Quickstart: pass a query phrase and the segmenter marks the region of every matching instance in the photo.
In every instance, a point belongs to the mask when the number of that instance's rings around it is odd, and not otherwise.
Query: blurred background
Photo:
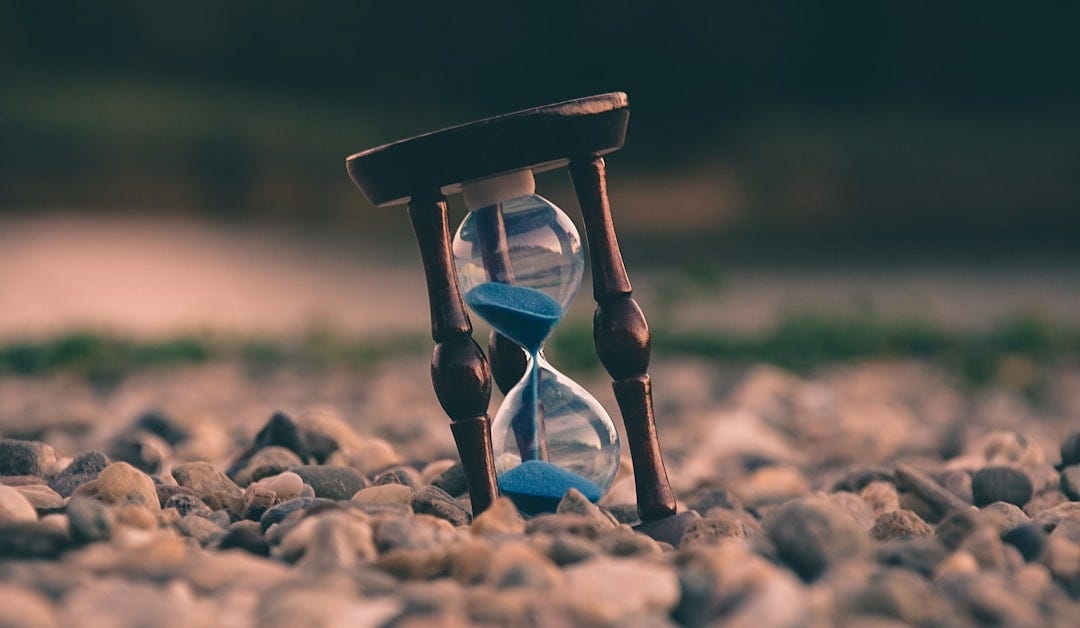
[[[214,332],[259,339],[322,333],[426,349],[426,294],[404,210],[371,208],[345,176],[344,156],[377,144],[474,118],[605,91],[628,91],[633,109],[627,146],[608,160],[616,222],[633,279],[657,334],[657,351],[813,363],[804,356],[949,350],[972,334],[1021,338],[1022,347],[1064,350],[1080,317],[1076,238],[1080,217],[1080,75],[1076,71],[1076,6],[913,2],[564,2],[292,2],[103,0],[97,3],[0,1],[0,330],[7,372],[32,374],[67,355],[49,339],[107,337],[156,342]],[[538,189],[579,219],[565,171],[541,175]],[[588,348],[579,362],[594,363],[587,341],[589,299],[582,298],[564,344]],[[206,347],[192,340],[179,359],[202,355]],[[452,198],[455,222],[464,211]]]

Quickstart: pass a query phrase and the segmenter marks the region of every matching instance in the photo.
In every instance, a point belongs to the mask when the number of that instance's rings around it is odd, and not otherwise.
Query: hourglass
[[[542,346],[561,321],[580,284],[585,264],[579,235],[565,212],[535,193],[533,173],[561,167],[569,169],[585,224],[597,311],[594,318],[594,339],[599,360],[611,376],[633,466],[640,523],[637,530],[676,544],[695,512],[678,512],[662,461],[654,419],[648,365],[651,341],[646,320],[634,299],[615,234],[607,195],[604,156],[623,145],[629,112],[626,94],[616,92],[534,108],[410,138],[358,153],[346,159],[349,175],[374,206],[407,204],[425,269],[435,347],[432,360],[432,381],[438,400],[449,416],[475,514],[484,511],[501,491],[528,516],[552,510],[571,487],[596,502],[609,487],[618,467],[619,437],[606,411],[586,390],[546,363]],[[445,194],[462,192],[469,212],[451,242]],[[465,303],[494,329],[489,341],[490,363],[475,341]],[[505,396],[492,422],[487,412],[493,376]]]

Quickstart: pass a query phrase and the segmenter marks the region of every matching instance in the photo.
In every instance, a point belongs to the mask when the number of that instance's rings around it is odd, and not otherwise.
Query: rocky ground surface
[[[677,547],[634,533],[633,477],[626,459],[615,484],[598,508],[571,491],[555,513],[525,520],[504,500],[473,520],[446,420],[434,402],[423,361],[410,359],[369,373],[247,372],[230,363],[133,375],[107,391],[67,377],[0,380],[0,626],[191,626],[702,625],[716,622],[738,626],[923,625],[1075,626],[1080,610],[1080,368],[1062,367],[1025,395],[1004,388],[965,390],[933,367],[909,361],[824,368],[804,378],[769,367],[731,369],[684,361],[657,363],[653,369],[661,434],[672,481],[682,505],[702,513]],[[608,408],[615,407],[602,376],[584,378]]]

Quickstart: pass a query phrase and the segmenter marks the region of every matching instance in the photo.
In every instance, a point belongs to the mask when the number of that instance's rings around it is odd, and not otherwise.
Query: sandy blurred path
[[[373,334],[383,332],[424,333],[429,322],[421,268],[413,250],[385,254],[357,242],[355,246],[236,227],[224,228],[191,219],[68,216],[58,214],[0,218],[0,338],[46,335],[75,327],[114,330],[148,337],[204,329],[252,334],[286,333],[322,324],[350,333]],[[952,326],[984,325],[1016,313],[1033,313],[1080,324],[1080,273],[1073,267],[1046,264],[991,268],[911,267],[889,268],[721,268],[723,291],[697,293],[673,310],[667,323],[684,328],[761,329],[789,311],[842,312],[871,305],[884,315],[928,318]],[[666,267],[631,268],[635,286],[650,318],[659,324],[659,299],[678,272]],[[573,316],[589,317],[592,308],[588,278],[573,309]]]

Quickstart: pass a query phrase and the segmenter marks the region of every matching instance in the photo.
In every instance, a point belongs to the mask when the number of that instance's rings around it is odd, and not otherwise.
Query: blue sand
[[[597,485],[586,479],[549,462],[538,460],[527,460],[520,465],[506,472],[498,478],[498,485],[501,493],[510,498],[523,513],[531,515],[543,512],[553,512],[565,493],[571,488],[575,488],[592,502],[596,502],[602,497],[602,490]]]
[[[477,286],[465,294],[464,299],[473,310],[501,333],[519,344],[533,356],[537,353],[546,339],[564,315],[561,305],[542,291],[531,288],[494,282],[487,282]]]

